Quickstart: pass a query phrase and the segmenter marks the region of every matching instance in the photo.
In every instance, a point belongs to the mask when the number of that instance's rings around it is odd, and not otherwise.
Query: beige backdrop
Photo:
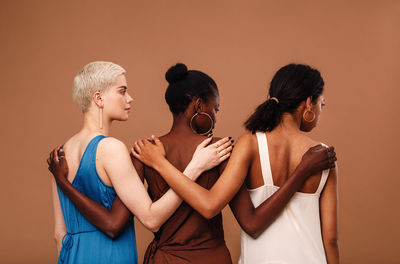
[[[399,132],[400,1],[394,1],[227,1],[105,1],[63,1],[43,0],[39,1],[1,0],[0,5],[0,53],[1,95],[0,107],[2,119],[0,153],[2,175],[1,188],[0,263],[55,263],[57,258],[53,235],[53,219],[49,175],[45,161],[49,151],[77,131],[81,125],[81,113],[71,99],[72,78],[85,63],[96,60],[106,60],[116,62],[126,68],[130,93],[135,98],[129,122],[115,123],[111,133],[129,145],[133,140],[152,134],[161,135],[170,129],[171,117],[163,98],[166,85],[164,74],[168,67],[177,62],[185,62],[190,68],[202,70],[214,77],[220,89],[221,106],[215,135],[237,137],[243,132],[242,123],[254,108],[265,99],[269,81],[278,68],[290,62],[305,63],[317,67],[325,79],[327,104],[319,127],[312,133],[315,138],[335,146],[339,159],[340,181],[340,246],[343,263],[399,263],[399,184],[398,161],[400,145],[398,138]],[[224,227],[227,242],[235,263],[240,253],[240,230],[228,208],[224,210]],[[137,222],[136,227],[140,262],[152,235]]]

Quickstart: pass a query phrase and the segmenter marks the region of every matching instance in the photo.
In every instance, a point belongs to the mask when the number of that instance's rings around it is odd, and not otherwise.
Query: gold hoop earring
[[[102,108],[99,108],[99,128],[102,129],[103,127],[103,112]]]
[[[309,123],[314,121],[316,116],[315,117],[315,113],[313,111],[309,110],[308,110],[303,113],[303,118],[306,122],[310,122]],[[313,116],[311,120],[307,120],[306,116],[306,112],[307,113],[310,112],[314,115]]]
[[[204,112],[196,112],[192,117],[190,121],[190,126],[193,132],[194,132],[201,135],[208,135],[212,130],[214,126],[214,122],[210,115]],[[206,115],[211,121],[211,126],[209,130],[207,132],[203,133],[197,133],[193,127],[192,123],[194,119],[197,115]]]

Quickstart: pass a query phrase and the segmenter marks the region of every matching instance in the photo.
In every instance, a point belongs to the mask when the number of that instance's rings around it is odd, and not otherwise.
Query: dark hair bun
[[[165,75],[166,80],[171,84],[171,83],[176,82],[185,78],[188,72],[187,66],[181,63],[177,63],[176,65],[169,68]]]

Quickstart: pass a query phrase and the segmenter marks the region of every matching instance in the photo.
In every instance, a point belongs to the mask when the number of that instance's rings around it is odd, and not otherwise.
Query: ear
[[[98,106],[96,107],[103,108],[104,104],[102,96],[102,92],[101,91],[97,91],[93,94],[93,98],[92,96],[94,103]]]
[[[311,110],[312,106],[312,97],[311,96],[307,98],[306,101],[305,107],[307,110]]]
[[[194,103],[195,111],[196,112],[201,112],[202,108],[202,100],[199,98],[197,98]]]

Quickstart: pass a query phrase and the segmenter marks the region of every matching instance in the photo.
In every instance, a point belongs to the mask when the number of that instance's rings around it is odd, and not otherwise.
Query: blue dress
[[[64,236],[60,253],[58,263],[131,263],[137,263],[137,257],[135,233],[132,217],[121,235],[117,239],[113,240],[92,224],[81,214],[68,197],[58,188],[58,193],[65,223],[68,233]],[[71,184],[82,193],[110,210],[116,195],[115,189],[107,185],[102,181],[97,172],[96,167],[96,152],[99,141],[106,137],[102,135],[98,135],[91,140],[86,148],[81,160],[75,178]]]

